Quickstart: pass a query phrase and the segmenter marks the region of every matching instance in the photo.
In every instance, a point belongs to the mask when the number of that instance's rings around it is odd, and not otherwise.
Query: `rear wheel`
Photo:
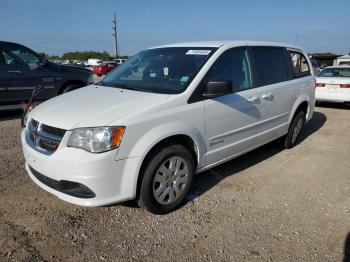
[[[284,148],[288,149],[293,147],[295,145],[300,133],[303,126],[305,122],[305,112],[303,111],[299,111],[294,117],[290,126],[287,134],[284,138]]]
[[[153,213],[158,214],[164,214],[173,210],[182,203],[189,190],[192,183],[194,171],[194,161],[190,152],[183,145],[171,145],[151,155],[146,164],[144,170],[143,177],[138,198],[138,202],[139,206],[144,208]]]

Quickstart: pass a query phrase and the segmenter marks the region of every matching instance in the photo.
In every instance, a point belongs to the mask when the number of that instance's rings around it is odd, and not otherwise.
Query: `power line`
[[[119,56],[118,43],[117,30],[117,26],[116,13],[114,13],[114,16],[112,20],[112,33],[113,31],[112,35],[114,38],[115,55],[117,57]]]

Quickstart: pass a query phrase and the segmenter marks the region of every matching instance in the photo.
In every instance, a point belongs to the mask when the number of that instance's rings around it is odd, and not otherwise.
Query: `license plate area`
[[[339,87],[339,85],[335,84],[327,84],[326,87],[328,90],[337,90]]]

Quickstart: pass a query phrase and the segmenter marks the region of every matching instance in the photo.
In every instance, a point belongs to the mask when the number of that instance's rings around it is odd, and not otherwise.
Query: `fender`
[[[308,107],[306,115],[306,119],[309,119],[310,107],[310,99],[308,95],[304,93],[301,93],[296,100],[292,108],[291,113],[289,116],[288,122],[289,124],[290,125],[293,118],[298,108],[303,102],[307,102],[308,103]]]
[[[140,137],[137,142],[129,151],[129,156],[134,157],[140,157],[142,162],[150,150],[157,144],[163,140],[172,136],[179,135],[185,135],[192,139],[195,145],[195,151],[196,149],[198,167],[205,166],[205,161],[204,156],[206,151],[204,138],[201,133],[196,127],[186,124],[182,122],[169,122],[158,125],[153,128],[149,130]]]
[[[152,148],[157,144],[167,138],[177,135],[185,135],[192,139],[195,145],[195,149],[197,156],[198,169],[205,166],[205,154],[206,150],[205,145],[205,141],[200,131],[196,128],[187,124],[180,122],[170,122],[158,125],[144,133],[138,141],[130,150],[129,157],[139,157],[138,166],[135,168],[136,172],[130,176],[132,186],[133,190],[133,196],[136,196],[137,184],[138,179],[141,166],[145,158]],[[118,159],[122,159],[124,157],[118,153]]]

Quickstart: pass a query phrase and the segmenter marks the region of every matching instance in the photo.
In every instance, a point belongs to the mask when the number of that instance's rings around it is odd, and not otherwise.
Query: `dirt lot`
[[[158,216],[147,213],[129,203],[98,208],[82,208],[65,203],[36,186],[25,173],[20,142],[20,122],[16,113],[0,114],[0,261],[122,261],[126,260],[189,261],[343,261],[345,245],[349,249],[350,243],[346,239],[350,231],[350,107],[325,105],[317,108],[313,120],[306,125],[299,145],[290,150],[281,150],[274,144],[267,145],[244,156],[197,176],[191,198],[182,208],[168,215]]]

